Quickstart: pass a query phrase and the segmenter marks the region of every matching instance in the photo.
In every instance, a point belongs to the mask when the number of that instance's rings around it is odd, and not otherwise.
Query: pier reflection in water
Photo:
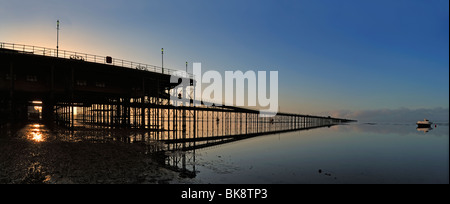
[[[276,120],[269,118],[259,118],[259,122],[253,121],[240,116],[244,116],[245,114],[202,112],[197,119],[197,127],[194,127],[193,117],[185,120],[186,126],[185,131],[181,126],[180,121],[162,120],[161,127],[167,127],[173,124],[175,128],[171,128],[158,130],[136,127],[126,128],[116,128],[83,120],[83,115],[75,115],[74,128],[63,129],[59,129],[57,134],[60,140],[72,142],[90,142],[101,143],[115,141],[145,145],[145,153],[157,155],[160,163],[164,163],[169,169],[179,172],[181,177],[190,178],[195,177],[197,172],[195,166],[196,150],[203,149],[236,141],[264,135],[295,131],[306,130],[323,127],[330,127],[336,124],[327,123],[317,120],[304,120],[296,124],[288,123],[291,121]]]
[[[261,135],[279,133],[288,131],[303,130],[345,123],[352,121],[345,119],[285,113],[279,113],[274,117],[260,117],[259,111],[236,107],[221,105],[215,105],[205,106],[203,102],[191,100],[180,106],[172,105],[179,102],[152,96],[144,96],[137,98],[104,98],[89,102],[81,100],[77,103],[73,102],[59,102],[55,105],[53,114],[57,124],[75,132],[68,134],[62,133],[70,140],[86,140],[91,141],[100,140],[105,141],[109,140],[122,141],[128,143],[141,143],[147,145],[147,152],[158,152],[166,163],[182,172],[186,172],[186,161],[192,160],[196,157],[189,157],[189,151],[202,148],[218,145]],[[190,173],[185,174],[190,176],[195,175],[195,166]],[[168,96],[170,92],[179,93],[175,90],[166,90]],[[190,93],[190,97],[194,98],[195,93]],[[199,103],[197,107],[193,105]],[[181,159],[177,156],[181,154]]]

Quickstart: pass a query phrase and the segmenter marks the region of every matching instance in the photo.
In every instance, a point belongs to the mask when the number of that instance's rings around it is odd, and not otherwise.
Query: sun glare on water
[[[30,126],[30,128],[29,133],[27,135],[28,139],[35,142],[41,142],[45,141],[45,139],[43,135],[43,130],[42,132],[43,125],[38,124],[34,124]]]

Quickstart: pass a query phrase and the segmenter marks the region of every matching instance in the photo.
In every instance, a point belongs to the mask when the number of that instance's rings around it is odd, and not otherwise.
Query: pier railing
[[[104,64],[123,67],[140,70],[165,74],[170,75],[174,75],[189,78],[193,78],[193,75],[188,73],[183,73],[182,70],[170,69],[148,64],[135,62],[130,61],[121,59],[114,58],[107,56],[102,56],[84,53],[64,50],[61,50],[36,46],[19,44],[9,43],[0,42],[0,49],[5,49],[14,51],[21,54],[27,54],[45,56],[75,60],[90,62],[95,63]]]

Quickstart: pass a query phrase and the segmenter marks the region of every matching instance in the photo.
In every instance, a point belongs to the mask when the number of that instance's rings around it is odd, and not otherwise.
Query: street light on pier
[[[163,58],[164,50],[165,49],[161,48],[162,60],[162,72],[164,75],[163,62]]]
[[[60,23],[58,19],[57,21],[57,49],[56,54],[58,58],[59,56],[59,27]]]

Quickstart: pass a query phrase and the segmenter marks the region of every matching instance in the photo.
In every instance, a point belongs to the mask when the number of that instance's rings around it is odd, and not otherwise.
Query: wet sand
[[[154,155],[147,153],[145,145],[141,144],[126,144],[119,142],[98,143],[53,141],[43,142],[36,142],[19,139],[0,139],[0,183],[5,184],[100,184],[104,183],[113,184],[117,183],[124,184],[154,184],[178,182],[178,173],[162,167],[157,161],[158,157]]]

